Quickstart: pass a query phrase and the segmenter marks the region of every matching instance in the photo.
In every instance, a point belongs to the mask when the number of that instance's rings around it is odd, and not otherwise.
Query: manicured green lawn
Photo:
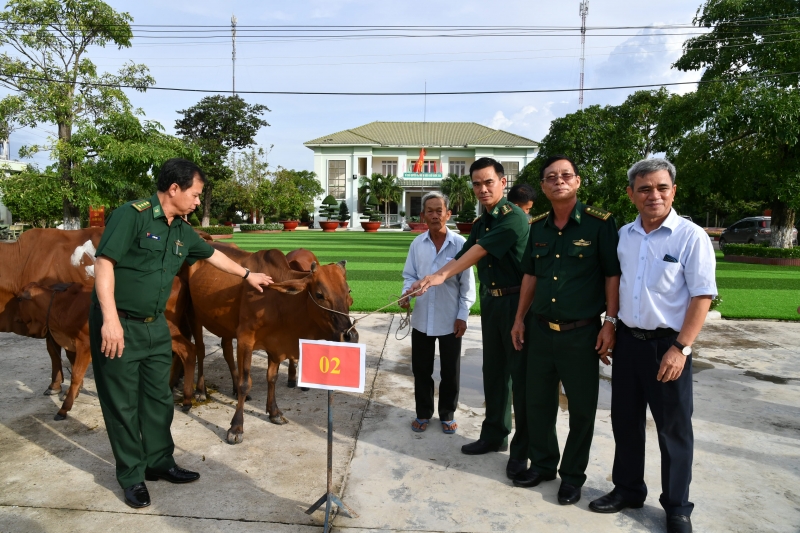
[[[355,311],[371,311],[399,298],[402,287],[402,270],[410,243],[417,234],[393,232],[368,234],[360,231],[341,231],[328,235],[317,231],[296,231],[271,234],[234,234],[234,242],[243,249],[251,251],[276,247],[285,253],[300,247],[309,249],[324,263],[347,260],[347,275],[352,291]],[[718,309],[725,318],[759,318],[800,320],[796,310],[800,303],[800,267],[787,267],[727,263],[717,251],[717,282],[722,302]],[[481,312],[477,301],[472,310],[473,314]],[[397,305],[387,308],[387,311],[399,312]]]

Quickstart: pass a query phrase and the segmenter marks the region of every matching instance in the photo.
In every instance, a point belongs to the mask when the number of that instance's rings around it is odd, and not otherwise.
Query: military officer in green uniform
[[[249,272],[203,241],[181,216],[191,213],[198,205],[206,177],[200,168],[190,161],[176,158],[167,161],[160,170],[157,183],[158,192],[149,199],[124,204],[112,213],[97,250],[96,280],[89,320],[93,369],[102,412],[116,462],[116,477],[124,491],[126,503],[135,508],[150,506],[150,497],[143,480],[163,479],[175,483],[186,483],[198,479],[200,474],[179,468],[173,458],[174,446],[170,431],[174,408],[168,381],[172,355],[170,332],[163,313],[175,276],[183,263],[204,259],[227,273],[241,275],[256,291],[272,282],[267,275]]]
[[[580,499],[592,441],[599,386],[598,355],[606,365],[614,346],[619,297],[620,267],[616,252],[618,240],[617,228],[611,214],[601,209],[585,205],[576,199],[580,181],[575,164],[565,156],[554,156],[546,160],[541,171],[541,188],[552,204],[552,210],[533,219],[522,267],[525,273],[512,334],[517,349],[527,348],[527,405],[531,468],[514,477],[514,485],[531,488],[543,481],[555,479],[560,457],[555,425],[558,408],[558,383],[562,383],[568,400],[569,432],[558,472],[563,480],[557,498],[562,505],[573,504]],[[604,311],[607,315],[602,326],[600,316]]]
[[[506,449],[512,428],[511,410],[512,398],[516,431],[512,439],[506,473],[510,479],[527,468],[528,438],[526,407],[526,357],[513,348],[510,331],[517,310],[522,273],[520,263],[526,244],[529,225],[527,216],[521,209],[503,198],[506,182],[503,166],[492,158],[480,158],[471,165],[470,172],[474,192],[484,209],[483,215],[474,222],[469,238],[454,259],[435,273],[414,283],[407,293],[419,290],[424,291],[477,264],[480,292],[483,357],[483,379],[486,409],[479,440],[461,447],[464,454],[475,455]]]

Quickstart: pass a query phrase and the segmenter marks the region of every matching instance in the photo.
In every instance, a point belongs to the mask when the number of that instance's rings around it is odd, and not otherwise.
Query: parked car
[[[730,226],[723,231],[719,239],[719,246],[721,248],[730,243],[742,243],[753,244],[765,242],[769,242],[771,237],[771,217],[767,216],[760,216],[756,217],[748,217],[741,220]],[[797,246],[797,229],[793,229],[793,245]]]

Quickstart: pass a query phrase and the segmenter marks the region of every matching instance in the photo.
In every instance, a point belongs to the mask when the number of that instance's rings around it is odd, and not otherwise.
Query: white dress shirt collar
[[[666,228],[672,233],[680,222],[680,218],[677,214],[674,208],[670,208],[670,212],[666,218],[658,228],[654,229],[651,233],[659,230],[662,228]],[[634,230],[646,236],[647,234],[643,227],[641,214],[639,214],[633,223],[629,226],[628,230],[629,232]]]

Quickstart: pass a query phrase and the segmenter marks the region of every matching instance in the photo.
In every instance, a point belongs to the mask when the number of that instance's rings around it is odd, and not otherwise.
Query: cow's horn
[[[336,265],[344,271],[346,272],[346,265],[347,261],[345,260],[343,260],[336,263]]]
[[[315,272],[317,268],[317,264],[316,262],[312,262],[310,267],[310,271],[313,273]]]

